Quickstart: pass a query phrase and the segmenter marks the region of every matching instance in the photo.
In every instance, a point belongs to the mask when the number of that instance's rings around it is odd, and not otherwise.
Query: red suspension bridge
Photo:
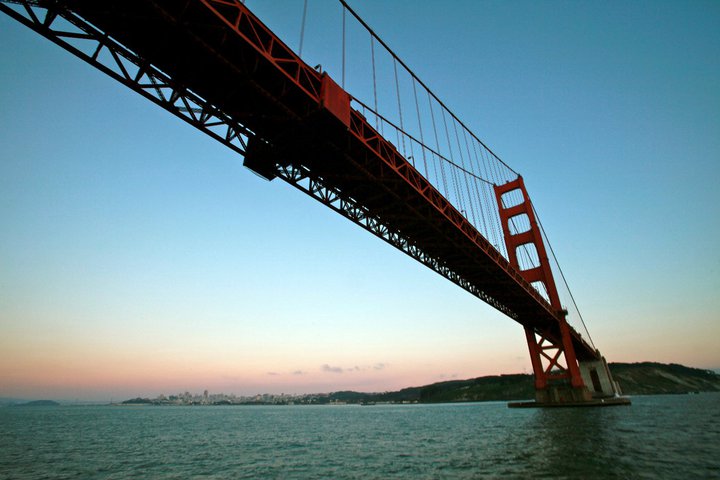
[[[343,0],[339,0],[342,13],[342,66],[339,83],[319,66],[312,67],[301,58],[307,1],[304,8],[298,54],[279,38],[239,0],[0,0],[0,10],[242,155],[246,166],[267,180],[282,179],[432,269],[523,325],[535,375],[536,401],[541,405],[608,404],[619,392],[599,351],[595,348],[582,323],[571,326],[555,280],[560,270],[546,249],[546,240],[522,178],[471,132]],[[346,23],[349,19],[365,35],[369,61],[364,69],[372,83],[370,99],[362,100],[346,92]]]

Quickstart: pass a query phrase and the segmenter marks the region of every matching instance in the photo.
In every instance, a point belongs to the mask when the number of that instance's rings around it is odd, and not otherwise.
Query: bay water
[[[720,394],[709,394],[635,397],[631,407],[544,409],[508,409],[505,403],[472,403],[462,404],[343,406],[173,406],[163,407],[100,406],[0,407],[0,479],[124,479],[128,478],[197,479],[397,479],[556,478],[720,478]]]

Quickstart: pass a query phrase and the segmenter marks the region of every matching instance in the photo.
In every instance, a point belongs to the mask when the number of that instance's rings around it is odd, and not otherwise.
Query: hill
[[[58,406],[61,404],[52,400],[34,400],[36,401],[31,401],[24,403],[13,405],[20,407],[37,407],[54,406]]]
[[[120,403],[123,405],[142,405],[151,404],[154,402],[148,398],[144,398],[138,397],[132,399],[126,400]]]
[[[258,405],[313,404],[326,404],[345,403],[349,404],[386,403],[438,403],[461,402],[526,400],[535,398],[533,376],[529,374],[510,374],[504,375],[488,376],[465,380],[456,380],[434,383],[429,385],[405,388],[398,391],[378,393],[366,393],[351,391],[340,391],[328,394],[305,394],[292,397],[267,395],[263,399],[230,397],[220,400],[214,399],[210,402],[194,400],[179,400],[173,396],[151,399],[138,397],[122,402],[123,405],[230,405],[235,404]],[[700,392],[720,392],[720,375],[712,371],[688,367],[675,364],[664,364],[652,362],[640,363],[610,363],[609,367],[625,395],[672,394],[680,394]]]
[[[720,391],[720,376],[713,371],[693,368],[675,364],[666,364],[650,362],[640,363],[613,363],[609,365],[614,378],[621,386],[624,393],[630,395],[657,394],[679,394],[691,392],[711,392]]]
[[[401,402],[425,403],[520,400],[534,398],[533,376],[528,374],[504,375],[480,377],[475,379],[440,382],[424,386],[407,388],[394,392],[377,393],[335,392],[329,396],[329,401],[340,401],[350,403],[373,402]],[[675,364],[665,364],[650,362],[640,363],[609,363],[610,370],[626,395],[666,394],[682,394],[692,392],[720,392],[720,375],[708,370],[698,369]]]
[[[352,403],[434,403],[485,401],[534,398],[534,393],[532,376],[524,374],[514,374],[510,375],[488,376],[473,379],[446,381],[418,387],[411,387],[392,392],[376,393],[363,393],[348,391],[336,392],[329,395],[328,401]]]

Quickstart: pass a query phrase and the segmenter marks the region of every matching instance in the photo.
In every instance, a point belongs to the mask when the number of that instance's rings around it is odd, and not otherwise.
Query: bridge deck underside
[[[66,6],[169,75],[179,85],[194,92],[212,103],[255,134],[250,142],[258,142],[268,149],[269,161],[281,166],[299,166],[318,182],[378,221],[470,284],[475,294],[524,325],[543,332],[548,336],[559,338],[558,315],[528,292],[529,287],[483,237],[481,243],[448,219],[448,211],[442,211],[386,161],[328,111],[319,107],[317,98],[321,87],[321,76],[302,72],[302,82],[278,70],[276,64],[243,39],[200,1],[159,0],[155,1],[127,0],[104,1],[90,0],[66,0]],[[594,358],[596,353],[573,331],[573,342],[579,359]],[[351,111],[351,122],[366,122],[358,112]]]

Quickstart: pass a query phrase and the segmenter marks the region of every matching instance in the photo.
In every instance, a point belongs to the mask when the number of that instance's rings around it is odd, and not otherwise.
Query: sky
[[[0,397],[106,400],[204,390],[237,394],[322,392],[342,390],[383,391],[457,378],[532,371],[522,328],[465,291],[281,181],[265,182],[243,167],[240,156],[6,16],[0,19]],[[699,368],[720,368],[720,188],[720,4],[714,1],[538,2],[514,1],[350,2],[357,12],[470,129],[523,177],[596,346],[610,362],[671,361]],[[332,1],[309,1],[302,58],[319,63],[338,80],[340,7]],[[247,2],[290,47],[298,49],[302,1]],[[354,94],[368,72],[348,67],[347,89]]]

